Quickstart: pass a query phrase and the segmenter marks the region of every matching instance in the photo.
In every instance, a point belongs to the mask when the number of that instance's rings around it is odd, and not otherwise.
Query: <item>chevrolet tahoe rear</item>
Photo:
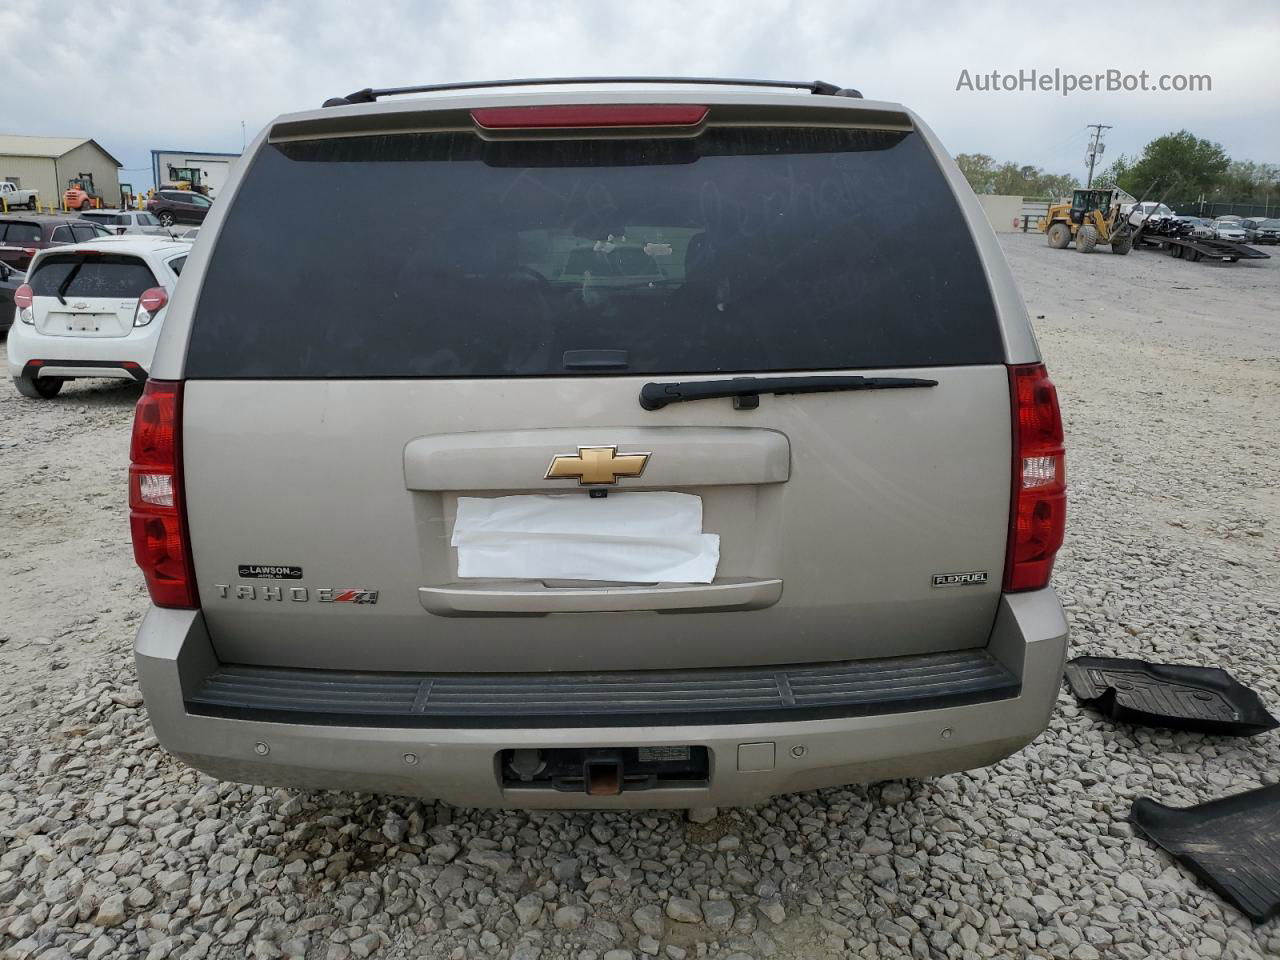
[[[154,601],[135,644],[140,681],[158,739],[184,761],[215,776],[247,782],[411,794],[488,807],[690,807],[749,803],[780,792],[973,768],[1007,757],[1045,729],[1059,684],[1068,631],[1049,579],[1065,525],[1065,461],[1057,399],[1003,255],[972,193],[930,130],[908,110],[828,86],[634,82],[423,90],[421,97],[361,95],[275,121],[258,137],[211,213],[174,297],[135,424],[129,489],[134,547]],[[333,199],[322,209],[289,203],[299,192]]]

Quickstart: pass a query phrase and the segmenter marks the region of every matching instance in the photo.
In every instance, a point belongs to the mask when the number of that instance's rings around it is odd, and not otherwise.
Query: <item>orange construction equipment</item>
[[[75,178],[69,179],[63,197],[64,210],[81,210],[90,209],[100,206],[100,200],[94,188],[92,174],[81,174]]]

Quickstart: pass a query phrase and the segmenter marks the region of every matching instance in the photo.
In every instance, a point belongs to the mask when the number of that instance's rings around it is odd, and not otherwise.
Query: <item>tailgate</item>
[[[184,452],[195,563],[207,622],[221,658],[235,662],[381,670],[586,670],[718,666],[880,657],[983,645],[995,614],[1007,532],[1010,448],[1008,379],[1004,366],[894,370],[939,381],[935,389],[762,398],[759,410],[739,413],[725,400],[677,405],[648,414],[636,402],[643,379],[476,382],[192,382],[187,385]],[[591,444],[651,454],[640,478],[620,478],[610,497],[651,490],[680,491],[703,499],[703,529],[720,537],[719,565],[711,585],[463,581],[457,575],[457,551],[450,544],[458,498],[560,492],[590,500],[573,479],[544,480],[551,458]],[[934,576],[978,571],[987,582],[935,588]],[[321,595],[375,590],[376,604],[324,602]],[[271,576],[273,567],[295,568],[298,580]]]
[[[816,126],[783,122],[777,107],[759,122],[714,105],[673,131],[583,131],[539,139],[510,128],[523,114],[503,111],[501,131],[454,109],[412,132],[266,142],[254,156],[212,238],[185,359],[184,454],[192,550],[205,618],[220,659],[239,663],[356,670],[495,672],[682,668],[831,661],[983,647],[997,609],[1008,527],[1011,474],[1010,390],[1000,326],[974,238],[932,152],[904,116],[864,130],[855,111],[830,109]],[[638,402],[646,384],[782,377],[920,378],[936,386],[692,400],[652,409]],[[624,577],[625,563],[580,564],[600,552],[606,516],[644,512],[636,496],[692,507],[683,521],[650,513],[628,560],[697,541],[698,573]],[[554,495],[562,529],[504,528],[486,547],[557,562],[473,566],[473,518],[497,515],[492,499]],[[331,198],[323,208],[291,204],[300,193]],[[276,223],[290,222],[291,241],[280,244]],[[395,198],[375,217],[369,199]],[[342,271],[332,271],[332,250],[344,250]]]

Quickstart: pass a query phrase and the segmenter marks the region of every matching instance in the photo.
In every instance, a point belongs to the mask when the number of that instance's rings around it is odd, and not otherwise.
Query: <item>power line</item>
[[[1094,130],[1093,141],[1088,150],[1087,156],[1088,162],[1088,176],[1086,189],[1090,189],[1096,160],[1104,151],[1106,145],[1101,143],[1102,131],[1113,128],[1111,125],[1099,124],[1091,124],[1086,127]]]

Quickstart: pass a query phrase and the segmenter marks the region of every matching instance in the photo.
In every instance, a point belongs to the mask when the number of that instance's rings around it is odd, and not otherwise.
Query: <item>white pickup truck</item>
[[[12,210],[22,206],[30,210],[36,210],[38,203],[38,190],[21,189],[10,181],[0,181],[0,196],[7,205],[7,209]]]

